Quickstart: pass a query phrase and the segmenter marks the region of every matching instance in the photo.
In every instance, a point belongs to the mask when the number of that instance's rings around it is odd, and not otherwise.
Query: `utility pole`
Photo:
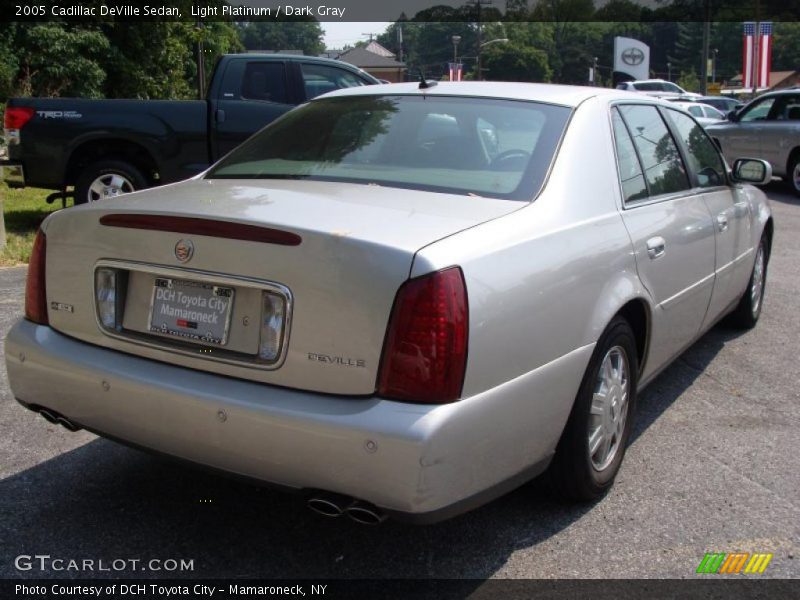
[[[701,95],[707,96],[708,68],[709,51],[710,37],[710,21],[711,17],[710,12],[710,0],[704,0],[704,18],[702,44],[703,47],[702,52],[701,77]]]
[[[197,83],[198,99],[202,101],[205,97],[205,79],[204,56],[204,51],[202,37],[202,30],[203,28],[199,14],[196,20],[196,29],[198,37],[196,47],[197,61]]]
[[[753,82],[752,94],[754,98],[758,94],[757,90],[759,75],[758,70],[759,64],[758,60],[760,41],[760,0],[756,0],[756,20],[754,34],[753,52],[751,68]]]
[[[474,4],[477,8],[477,80],[479,81],[483,80],[482,55],[482,33],[481,10],[482,5],[489,5],[493,4],[493,0],[469,0],[467,4]]]

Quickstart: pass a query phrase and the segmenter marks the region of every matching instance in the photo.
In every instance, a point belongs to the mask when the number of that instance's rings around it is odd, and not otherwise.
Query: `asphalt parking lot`
[[[362,526],[345,519],[326,519],[308,511],[300,498],[212,475],[127,448],[84,432],[71,433],[20,407],[11,396],[3,366],[0,377],[0,578],[65,576],[55,571],[18,571],[14,565],[17,555],[43,554],[66,559],[193,559],[194,571],[165,573],[114,572],[115,576],[338,578],[366,577],[473,578],[696,578],[695,570],[706,552],[771,552],[775,555],[762,577],[800,577],[800,366],[800,200],[776,184],[767,189],[775,213],[776,231],[762,319],[754,331],[743,333],[719,326],[704,336],[645,391],[640,400],[634,435],[614,490],[596,505],[558,505],[537,484],[526,486],[469,514],[433,526],[416,526],[388,521],[379,527]],[[22,311],[25,268],[0,269],[0,334],[2,338]]]

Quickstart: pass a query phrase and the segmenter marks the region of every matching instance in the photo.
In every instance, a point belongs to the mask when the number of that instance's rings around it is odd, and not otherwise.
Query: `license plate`
[[[150,314],[149,329],[152,333],[181,337],[194,342],[221,346],[226,344],[235,289],[228,287],[222,287],[207,283],[167,278],[156,278],[154,283]]]

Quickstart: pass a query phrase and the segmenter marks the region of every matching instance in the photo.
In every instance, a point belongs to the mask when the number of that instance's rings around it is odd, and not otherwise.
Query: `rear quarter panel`
[[[637,276],[630,240],[617,209],[618,185],[606,104],[593,98],[576,109],[543,193],[526,208],[429,245],[417,254],[411,276],[456,264],[462,266],[467,286],[470,317],[469,356],[463,394],[466,398],[514,381],[579,349],[593,345],[618,310],[632,298],[648,298]],[[557,394],[549,399],[531,397],[522,385],[511,401],[505,426],[523,436],[524,423],[547,422],[544,446],[554,446],[564,426],[591,352],[572,354],[580,360],[559,378]]]

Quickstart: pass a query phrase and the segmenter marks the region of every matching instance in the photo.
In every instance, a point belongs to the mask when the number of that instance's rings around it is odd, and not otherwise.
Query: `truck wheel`
[[[75,187],[75,205],[107,199],[147,187],[147,182],[143,174],[134,166],[126,162],[118,160],[101,160],[86,167],[77,179]]]

